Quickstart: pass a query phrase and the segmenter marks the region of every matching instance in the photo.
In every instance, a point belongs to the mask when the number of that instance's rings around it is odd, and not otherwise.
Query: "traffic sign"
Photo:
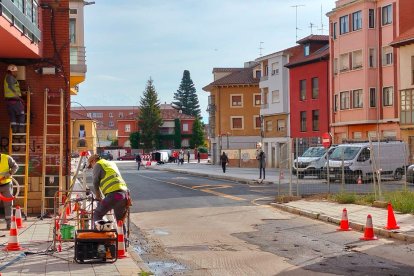
[[[329,148],[331,145],[331,135],[327,132],[325,133],[323,133],[322,136],[322,144],[325,148]]]

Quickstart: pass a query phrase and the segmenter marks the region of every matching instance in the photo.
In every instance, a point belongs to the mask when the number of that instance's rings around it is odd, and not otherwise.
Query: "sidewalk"
[[[36,218],[30,217],[27,221],[23,221],[24,228],[18,229],[18,237],[19,243],[23,250],[19,251],[8,252],[3,250],[8,243],[9,235],[9,230],[0,229],[0,275],[60,275],[137,275],[146,266],[137,254],[130,248],[127,258],[119,259],[114,263],[84,264],[77,264],[74,260],[74,242],[62,242],[62,252],[57,252],[51,251],[53,238],[53,228],[54,220],[50,219],[41,220]],[[5,227],[4,221],[1,221],[0,227]]]
[[[387,221],[387,209],[359,205],[351,204],[340,204],[331,202],[324,200],[314,201],[306,200],[293,201],[288,203],[271,203],[273,207],[289,212],[332,223],[339,225],[342,215],[342,211],[345,207],[348,212],[348,218],[351,228],[359,231],[363,231],[366,224],[367,215],[371,214],[372,216],[375,234],[384,237],[392,238],[404,241],[414,242],[414,215],[410,214],[399,214],[395,212],[395,218],[401,229],[391,231],[383,229],[386,225]],[[171,164],[157,165],[149,167],[149,169],[163,170],[219,179],[232,180],[240,183],[253,184],[258,184],[257,180],[259,171],[258,168],[245,168],[229,167],[225,174],[221,171],[221,166],[204,163],[184,163],[184,165]],[[277,183],[278,173],[278,169],[266,169],[266,180],[262,183],[270,185]],[[284,183],[288,182],[285,178]]]

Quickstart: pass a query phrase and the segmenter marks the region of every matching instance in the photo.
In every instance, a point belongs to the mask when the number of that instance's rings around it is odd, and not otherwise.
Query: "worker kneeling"
[[[99,155],[95,154],[88,158],[88,168],[93,168],[93,184],[97,200],[100,201],[93,214],[93,225],[96,225],[96,222],[101,220],[107,213],[109,211],[113,209],[115,217],[117,221],[123,221],[126,215],[131,202],[129,196],[127,185],[120,173],[118,168],[114,162],[103,159],[101,159]],[[102,200],[100,189],[105,197]]]

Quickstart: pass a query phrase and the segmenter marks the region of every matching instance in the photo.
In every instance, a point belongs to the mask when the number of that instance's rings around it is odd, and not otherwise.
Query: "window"
[[[74,15],[78,14],[77,13],[77,9],[70,9],[69,12],[69,14]]]
[[[411,81],[413,85],[414,83],[414,56],[411,56]]]
[[[112,127],[114,126],[114,122],[113,121],[109,121],[109,126]]]
[[[338,58],[334,58],[333,67],[334,74],[337,75],[338,73]]]
[[[350,98],[349,91],[345,91],[347,92],[341,92],[340,95],[340,109],[342,110],[349,109],[350,107]]]
[[[277,120],[277,131],[280,132],[284,132],[286,128],[286,121],[282,119],[278,119],[280,120]]]
[[[128,132],[126,133],[131,132],[131,125],[130,124],[126,124],[125,127],[125,132]]]
[[[91,115],[91,118],[103,118],[103,113],[95,112],[91,113],[92,117]]]
[[[319,80],[316,76],[315,78],[312,78],[312,99],[317,99],[319,96]]]
[[[376,67],[376,56],[375,49],[371,48],[369,50],[369,67],[372,68]]]
[[[266,132],[271,132],[273,130],[272,121],[271,120],[267,120],[266,123]]]
[[[336,93],[334,96],[334,112],[337,112],[338,108],[338,96]]]
[[[261,121],[260,116],[256,115],[253,117],[254,123],[254,129],[261,129]]]
[[[353,90],[352,100],[352,104],[353,108],[362,108],[363,106],[363,93],[362,89],[357,89],[359,90]]]
[[[340,57],[340,72],[344,72],[349,70],[350,66],[349,65],[350,62],[349,57],[349,53],[344,53],[346,54],[341,54]]]
[[[353,138],[358,140],[362,138],[362,132],[353,132]],[[364,154],[364,150],[365,152],[367,149],[365,149],[367,148],[363,149],[363,151],[362,151],[360,156]],[[369,154],[368,152],[368,156],[369,158]]]
[[[279,73],[279,63],[277,62],[273,63],[272,62],[271,68],[272,66],[272,73],[270,74],[274,75],[278,75]]]
[[[312,110],[312,130],[314,131],[318,131],[319,129],[319,110]]]
[[[263,93],[263,104],[266,104],[264,105],[268,104],[268,92],[266,89]]]
[[[279,90],[274,90],[276,91],[272,91],[272,103],[276,103],[280,102],[280,99]]]
[[[362,50],[358,50],[353,52],[352,53],[352,69],[359,69],[363,67],[362,64],[363,59],[362,56]]]
[[[242,101],[242,95],[231,95],[231,107],[241,107],[243,106]]]
[[[347,14],[346,16],[344,16],[340,17],[340,33],[341,35],[349,32],[349,18]]]
[[[261,104],[261,94],[254,94],[253,99],[254,97],[254,104],[252,105],[256,106],[260,106]]]
[[[386,106],[392,106],[393,104],[393,87],[384,87],[383,90],[383,105]]]
[[[385,46],[387,47],[383,47],[383,51],[382,62],[384,66],[389,65],[391,65],[393,62],[393,48],[389,46]]]
[[[333,39],[336,39],[337,37],[337,22],[334,22],[333,25],[333,31],[332,29],[333,34],[331,35],[333,35]]]
[[[189,130],[189,126],[188,123],[183,123],[183,132],[187,132]]]
[[[113,113],[111,111],[109,114],[109,118],[113,118]]]
[[[118,116],[119,118],[123,118],[124,116],[123,112],[119,112]]]
[[[300,114],[300,130],[301,132],[305,132],[306,130],[306,111],[301,111]]]
[[[376,88],[370,88],[369,91],[370,91],[369,94],[370,107],[376,107],[377,98],[376,95]]]
[[[268,68],[269,70],[268,65],[267,65],[263,68],[265,69],[264,74],[264,76],[268,76]]]
[[[401,105],[400,123],[403,124],[413,124],[414,122],[414,90],[410,89],[412,90],[402,90],[400,99]]]
[[[352,30],[354,31],[362,29],[362,11],[357,11],[352,14],[352,19],[353,23]]]
[[[76,42],[76,19],[74,18],[70,18],[69,21],[69,39],[71,44],[75,44]]]
[[[306,100],[306,80],[300,80],[300,100]]]
[[[87,113],[87,117],[92,118],[92,113]]]
[[[232,123],[231,128],[234,129],[241,129],[245,128],[243,126],[243,117],[231,117],[231,125]]]
[[[387,5],[389,6],[382,7],[382,25],[392,24],[392,5]]]
[[[310,44],[306,44],[304,47],[304,56],[309,56],[310,52]]]
[[[375,10],[373,9],[369,9],[369,28],[375,28]]]
[[[256,70],[255,73],[255,78],[256,78],[260,79],[261,77],[261,70]]]

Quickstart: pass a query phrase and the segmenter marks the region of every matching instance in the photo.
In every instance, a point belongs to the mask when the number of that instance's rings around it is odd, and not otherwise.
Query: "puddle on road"
[[[162,236],[169,235],[169,232],[165,231],[167,230],[161,229],[157,229],[153,230],[153,233],[156,235]]]
[[[154,261],[152,262],[148,262],[147,264],[151,271],[152,272],[156,275],[174,275],[177,273],[182,272],[186,270],[186,268],[184,265],[174,262]]]

